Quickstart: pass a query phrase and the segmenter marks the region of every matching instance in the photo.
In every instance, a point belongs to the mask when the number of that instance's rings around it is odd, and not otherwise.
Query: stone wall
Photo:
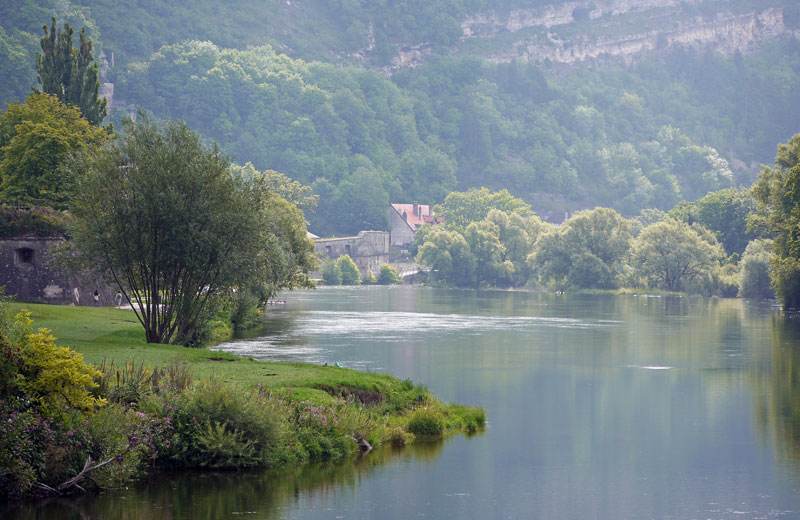
[[[389,263],[389,232],[381,231],[361,231],[357,236],[340,238],[323,238],[315,240],[315,251],[321,257],[323,262],[329,259],[335,259],[346,254],[353,259],[362,275],[372,271],[375,276],[379,273],[381,265]]]
[[[14,296],[16,301],[34,303],[68,304],[90,306],[94,304],[92,295],[96,289],[100,294],[100,306],[113,305],[116,290],[101,281],[99,277],[84,273],[74,273],[57,266],[54,259],[54,250],[65,241],[59,238],[19,238],[0,240],[0,286],[4,286],[6,294]]]

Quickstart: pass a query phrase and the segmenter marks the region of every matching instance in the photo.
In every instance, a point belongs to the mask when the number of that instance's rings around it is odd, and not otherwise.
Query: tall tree
[[[263,286],[267,291],[309,284],[307,273],[315,264],[313,245],[306,237],[302,214],[292,205],[269,190],[265,182],[240,177],[231,172],[228,158],[220,153],[216,145],[208,146],[183,123],[172,121],[160,125],[141,115],[139,123],[125,122],[124,137],[116,141],[89,164],[82,178],[73,208],[77,220],[73,233],[76,256],[109,275],[125,294],[145,330],[147,342],[191,344],[217,298],[237,290]]]
[[[64,21],[63,31],[57,29],[56,19],[52,18],[50,30],[44,25],[44,35],[40,41],[42,53],[36,53],[37,78],[44,92],[56,95],[64,103],[77,106],[85,118],[94,125],[99,125],[107,114],[106,100],[99,97],[98,67],[92,56],[92,41],[88,39],[84,27],[79,34],[79,47],[75,49],[73,41],[73,29]]]
[[[774,236],[774,240],[771,279],[776,295],[786,309],[800,309],[800,134],[795,134],[787,143],[779,145],[774,167],[764,166],[753,189],[753,196],[756,200],[757,210],[749,222],[751,226]]]

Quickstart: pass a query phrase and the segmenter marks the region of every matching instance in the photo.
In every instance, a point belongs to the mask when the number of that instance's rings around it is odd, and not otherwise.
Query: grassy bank
[[[125,452],[125,459],[91,475],[103,487],[114,487],[140,475],[149,467],[231,469],[258,466],[290,465],[312,460],[340,458],[367,447],[388,444],[398,445],[460,432],[471,432],[482,427],[486,419],[482,409],[440,402],[422,386],[388,376],[329,366],[261,362],[215,351],[145,343],[144,333],[132,312],[110,308],[74,307],[8,303],[11,315],[23,309],[29,310],[33,329],[50,328],[58,345],[73,348],[100,371],[91,370],[96,387],[82,383],[99,404],[78,410],[73,401],[59,399],[65,386],[59,382],[50,393],[36,390],[35,378],[48,379],[40,366],[56,346],[29,331],[26,336],[9,329],[3,333],[18,340],[22,356],[12,355],[25,379],[5,388],[0,415],[10,426],[6,440],[0,432],[0,443],[7,458],[0,457],[0,485],[9,494],[23,495],[36,491],[38,481],[52,488],[79,472],[89,453],[95,462]],[[39,449],[35,444],[47,438],[47,444]],[[58,454],[56,461],[48,459],[50,453]],[[52,451],[45,446],[60,446]]]

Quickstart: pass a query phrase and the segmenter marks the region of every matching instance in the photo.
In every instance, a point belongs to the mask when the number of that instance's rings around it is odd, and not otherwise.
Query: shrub
[[[258,297],[250,291],[244,290],[236,293],[232,299],[229,320],[232,325],[234,330],[245,330],[256,326],[260,321],[263,315],[259,306],[260,302]]]
[[[372,285],[376,284],[376,279],[372,271],[370,270],[363,276],[361,281],[362,285]]]
[[[770,284],[770,279],[771,267],[770,260],[772,256],[772,240],[753,240],[748,244],[741,261],[741,273],[739,283],[739,296],[746,298],[766,299],[774,297]]]
[[[98,386],[93,380],[101,374],[93,367],[85,363],[82,355],[69,348],[56,345],[55,338],[48,329],[42,328],[35,333],[30,329],[30,312],[22,310],[17,316],[15,325],[18,341],[8,340],[14,343],[18,343],[22,357],[18,381],[19,390],[38,399],[42,404],[55,410],[59,408],[70,408],[86,410],[92,410],[105,404],[104,400],[91,395],[90,391]]]
[[[354,412],[353,408],[345,408],[314,404],[308,401],[297,402],[296,417],[296,422],[298,429],[298,439],[302,443],[310,458],[325,460],[343,456],[356,450],[355,436],[359,435],[354,426],[357,421],[341,412]]]
[[[175,429],[172,442],[163,448],[163,456],[178,466],[193,467],[212,467],[216,469],[231,469],[258,465],[265,461],[271,448],[279,443],[281,438],[279,407],[272,403],[270,395],[221,384],[215,380],[205,380],[196,386],[191,394],[175,398],[165,398],[162,410]],[[246,447],[241,450],[232,450],[234,442]]]
[[[395,268],[388,264],[382,264],[379,275],[377,281],[378,284],[383,285],[387,285],[400,284],[402,281],[397,272]]]
[[[335,261],[329,261],[324,264],[322,268],[321,273],[323,280],[326,285],[340,285],[342,281],[342,274],[340,269],[338,265]]]
[[[146,367],[141,363],[137,367],[131,356],[124,367],[120,368],[115,367],[113,362],[107,365],[105,358],[98,368],[100,374],[96,379],[98,383],[98,393],[113,402],[120,403],[126,405],[139,402],[151,390],[153,370],[150,366]]]
[[[401,426],[387,427],[384,437],[384,443],[398,447],[411,443],[414,439],[414,435],[405,431]]]
[[[205,421],[198,431],[196,437],[197,460],[200,467],[211,469],[236,469],[258,465],[261,461],[258,455],[256,441],[245,437],[243,432],[235,428],[230,428],[227,422]]]
[[[360,273],[355,263],[348,254],[339,257],[336,263],[341,275],[341,285],[358,285],[360,282]]]
[[[62,237],[66,235],[66,231],[70,218],[66,212],[61,212],[51,209],[42,207],[28,208],[16,208],[8,206],[0,206],[0,238],[25,237]]]
[[[411,414],[407,427],[408,431],[416,436],[431,437],[441,437],[444,432],[444,418],[441,412],[432,408],[420,408]]]
[[[169,421],[120,404],[112,404],[101,409],[87,419],[88,430],[91,437],[93,459],[99,462],[115,457],[113,462],[92,473],[92,477],[101,488],[119,487],[139,476],[146,467],[148,460],[154,460],[159,446],[166,442],[172,430]]]

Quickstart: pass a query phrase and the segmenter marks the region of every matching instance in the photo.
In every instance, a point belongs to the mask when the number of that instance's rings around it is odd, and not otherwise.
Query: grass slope
[[[251,387],[260,385],[270,388],[292,388],[303,396],[321,398],[329,395],[318,387],[338,388],[342,386],[367,390],[387,395],[403,382],[388,375],[361,372],[345,368],[298,363],[281,363],[261,362],[227,353],[205,349],[192,349],[171,345],[145,343],[145,333],[132,311],[111,308],[77,307],[22,303],[11,303],[10,310],[15,313],[24,308],[30,311],[34,328],[49,328],[59,345],[71,347],[82,354],[87,362],[97,365],[105,361],[122,367],[132,357],[137,364],[162,366],[176,356],[189,363],[196,378],[207,378],[212,376],[219,381]]]

